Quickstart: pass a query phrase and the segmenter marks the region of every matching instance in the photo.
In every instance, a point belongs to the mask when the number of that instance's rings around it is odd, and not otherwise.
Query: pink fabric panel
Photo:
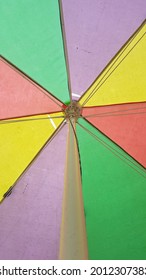
[[[102,132],[121,147],[136,160],[142,165],[146,168],[146,102],[141,103],[125,104],[120,105],[108,106],[99,107],[85,108],[83,110],[83,116],[90,122],[95,126]]]
[[[36,114],[51,113],[49,112],[61,111],[62,103],[56,99],[46,91],[33,82],[14,67],[1,58],[0,59],[0,102],[1,106],[0,115],[0,119],[14,118],[15,117],[32,115]]]

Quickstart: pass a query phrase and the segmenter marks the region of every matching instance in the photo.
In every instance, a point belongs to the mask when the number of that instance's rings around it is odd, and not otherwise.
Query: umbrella
[[[2,28],[1,61],[2,78],[1,89],[1,128],[1,169],[2,179],[0,196],[3,201],[0,206],[1,227],[0,240],[0,258],[5,259],[54,259],[58,258],[69,259],[84,259],[88,257],[92,259],[145,259],[146,252],[145,245],[145,169],[146,163],[145,152],[145,122],[144,61],[145,26],[144,17],[145,5],[144,1],[133,1],[118,3],[114,1],[109,4],[97,1],[66,1],[52,1],[33,2],[21,1],[16,1],[12,4],[7,1],[2,4],[3,17],[1,17]],[[60,23],[60,15],[63,37],[62,42]],[[124,45],[114,58],[111,57]],[[98,75],[109,61],[108,66]],[[70,97],[71,103],[67,106]]]

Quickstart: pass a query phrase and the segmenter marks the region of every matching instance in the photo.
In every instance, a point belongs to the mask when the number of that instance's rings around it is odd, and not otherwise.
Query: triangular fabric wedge
[[[12,192],[0,205],[0,260],[51,260],[58,259],[60,231],[62,198],[63,194],[64,178],[65,157],[67,133],[67,126],[63,126],[49,144],[42,151],[37,158],[27,170],[23,176],[19,180],[16,184]],[[54,171],[54,166],[55,168],[55,174]]]
[[[58,0],[49,1],[47,0],[42,1],[38,0],[22,1],[17,0],[13,1],[5,0],[7,1],[1,1],[0,6],[0,46],[0,53],[20,69],[29,75],[33,79],[53,94],[64,102],[69,98],[67,75],[64,54],[63,45],[60,22],[60,17]]]
[[[146,45],[146,23],[144,22],[138,30],[134,34],[127,43],[120,51],[111,62],[99,76],[83,96],[80,101],[81,106],[99,106],[105,105],[126,103],[137,102],[141,102],[146,101],[146,94],[145,90],[146,86],[145,72],[146,62],[146,51],[145,53]]]
[[[0,115],[0,119],[5,119],[25,116],[38,114],[42,114],[54,112],[61,111],[62,106],[62,102],[58,100],[54,97],[51,94],[34,82],[24,74],[11,64],[1,57],[0,58],[0,102],[1,106]]]
[[[84,120],[78,120],[77,134],[80,151],[80,156],[82,167],[82,179],[84,204],[86,219],[86,224],[88,243],[89,259],[102,260],[115,260],[127,259],[132,260],[134,259],[145,260],[146,256],[145,243],[146,245],[146,225],[145,221],[146,213],[146,205],[145,201],[146,193],[146,172],[142,167],[128,157],[125,153],[99,132],[91,125]]]
[[[0,168],[1,172],[0,195],[0,202],[4,198],[6,193],[21,175],[45,144],[51,137],[59,126],[60,126],[64,118],[60,118],[61,113],[57,113],[55,114],[45,115],[28,118],[15,119],[6,121],[1,121],[0,124]]]
[[[146,16],[146,0],[125,0],[119,1],[93,0],[89,1],[77,0],[62,0],[65,27],[69,58],[70,69],[73,99],[78,99],[82,95],[101,72],[112,58],[128,39],[131,36],[144,20]]]
[[[137,103],[129,104],[116,105],[99,107],[94,107],[84,108],[82,113],[84,117],[98,129],[107,136],[118,145],[122,148],[137,161],[146,168],[146,102],[141,103]]]

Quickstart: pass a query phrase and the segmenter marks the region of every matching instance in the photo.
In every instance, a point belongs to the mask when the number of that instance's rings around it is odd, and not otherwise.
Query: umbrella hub
[[[75,119],[76,122],[77,120],[81,115],[81,112],[82,110],[80,106],[77,101],[73,101],[65,108],[64,113],[65,113],[65,117],[67,120],[71,119]]]

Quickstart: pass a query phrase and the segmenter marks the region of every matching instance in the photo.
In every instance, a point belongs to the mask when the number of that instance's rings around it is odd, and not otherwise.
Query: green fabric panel
[[[98,137],[132,161],[132,163],[125,159],[122,160],[108,149],[100,143],[81,127],[77,124],[77,134],[79,145],[82,169],[82,178],[84,202],[86,221],[89,255],[89,259],[118,259],[146,259],[146,171],[131,159],[119,148],[84,120],[77,121],[87,129],[88,129]]]
[[[0,1],[0,53],[27,74],[47,89],[57,97],[63,101],[69,98],[66,68],[63,47],[62,36],[60,24],[60,17],[59,13],[58,0],[13,0],[7,0],[3,1]]]

